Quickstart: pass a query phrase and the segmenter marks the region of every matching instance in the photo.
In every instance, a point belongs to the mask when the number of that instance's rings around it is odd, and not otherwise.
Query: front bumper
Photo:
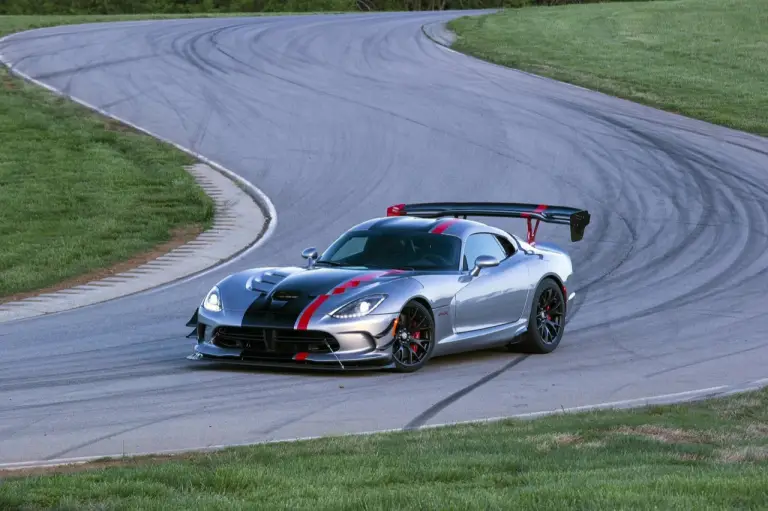
[[[392,366],[392,327],[397,314],[372,315],[357,319],[328,321],[313,330],[303,330],[276,328],[272,325],[240,326],[239,321],[217,321],[200,311],[196,319],[197,344],[187,359],[193,361],[268,367],[284,367],[289,366],[313,369],[343,369],[384,368]]]
[[[186,358],[191,361],[228,364],[261,367],[291,367],[311,369],[343,370],[385,368],[393,366],[391,350],[376,350],[365,353],[347,354],[315,353],[304,356],[298,354],[288,357],[246,356],[239,349],[223,348],[209,344],[202,343],[196,345],[192,354]]]

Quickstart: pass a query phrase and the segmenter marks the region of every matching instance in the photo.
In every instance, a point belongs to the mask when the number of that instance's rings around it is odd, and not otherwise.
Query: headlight
[[[215,312],[220,312],[223,306],[222,305],[220,294],[218,287],[214,286],[209,292],[206,297],[203,303],[203,307],[207,310]]]
[[[329,314],[333,317],[341,319],[361,317],[366,315],[373,311],[386,297],[386,295],[373,295],[349,303]]]

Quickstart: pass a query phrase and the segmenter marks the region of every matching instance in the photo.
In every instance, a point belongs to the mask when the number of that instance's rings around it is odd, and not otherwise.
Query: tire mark
[[[101,441],[108,440],[120,435],[158,424],[190,415],[197,412],[182,412],[184,413],[175,414],[165,417],[144,422],[134,426],[124,428],[115,432],[99,436],[56,452],[43,458],[44,461],[47,461],[60,458],[69,453],[95,444]]]
[[[644,375],[646,379],[675,371],[718,360],[728,357],[763,349],[768,345],[768,343],[764,343],[756,346],[740,350],[732,351],[726,354],[722,354],[712,357],[708,357],[700,359],[684,364],[678,365]]]
[[[473,383],[455,392],[436,403],[413,419],[404,426],[402,430],[412,430],[420,428],[428,421],[440,412],[461,398],[478,388],[501,375],[508,370],[526,360],[531,355],[522,355],[517,357],[499,369],[487,375]]]

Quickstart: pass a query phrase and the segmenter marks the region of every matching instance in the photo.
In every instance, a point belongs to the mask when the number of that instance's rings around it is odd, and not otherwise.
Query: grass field
[[[187,455],[175,460],[144,459],[59,469],[59,474],[0,474],[0,509],[156,509],[161,510],[218,509],[320,510],[329,509],[528,509],[561,511],[568,509],[662,509],[667,510],[764,509],[768,492],[768,389],[760,391],[700,403],[626,411],[605,411],[481,425],[464,425],[440,429],[234,448],[218,453]]]
[[[214,205],[182,167],[193,161],[183,153],[150,137],[130,131],[79,106],[14,77],[3,67],[0,71],[0,247],[0,302],[22,297],[36,290],[81,282],[86,277],[100,277],[113,265],[133,259],[137,263],[190,239],[211,224]],[[28,28],[101,19],[97,17],[61,17],[9,16],[0,18],[0,35]]]
[[[448,25],[459,36],[453,47],[457,50],[504,65],[575,84],[685,115],[768,136],[768,2],[764,0],[665,0],[652,2],[611,3],[513,9],[482,17],[461,18]]]

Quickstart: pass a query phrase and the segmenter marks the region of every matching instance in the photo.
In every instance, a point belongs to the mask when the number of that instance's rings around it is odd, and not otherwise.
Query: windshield
[[[461,240],[453,236],[408,231],[398,232],[372,232],[349,232],[334,242],[318,261],[318,263],[329,263],[335,266],[362,266],[374,268],[426,270],[458,270],[461,250]]]

